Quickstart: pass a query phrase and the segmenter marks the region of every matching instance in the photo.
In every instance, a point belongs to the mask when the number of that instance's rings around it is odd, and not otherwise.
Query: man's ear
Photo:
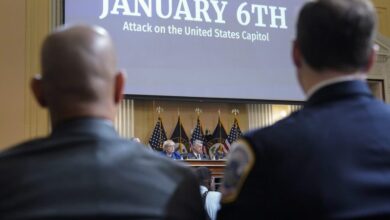
[[[376,61],[377,53],[379,49],[378,45],[374,45],[370,52],[368,59],[368,60],[365,70],[364,68],[364,72],[368,73],[373,67]]]
[[[114,100],[115,104],[119,104],[122,101],[123,97],[125,83],[126,79],[126,74],[123,72],[125,71],[118,71],[118,72],[115,77],[115,81],[114,96]]]
[[[47,103],[44,94],[43,89],[42,80],[40,75],[36,75],[36,76],[32,78],[30,83],[31,89],[36,100],[41,107],[47,107]]]
[[[301,68],[302,64],[302,57],[298,42],[295,40],[294,39],[292,51],[292,56],[293,62],[297,69]]]

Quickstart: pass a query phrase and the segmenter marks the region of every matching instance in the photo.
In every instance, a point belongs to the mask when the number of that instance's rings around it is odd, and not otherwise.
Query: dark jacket
[[[382,102],[373,98],[367,84],[361,81],[350,81],[330,85],[317,91],[307,102],[304,108],[272,126],[262,129],[258,129],[245,134],[244,138],[254,153],[254,163],[243,183],[236,198],[231,201],[225,201],[219,214],[219,219],[390,219],[390,108]]]
[[[195,155],[195,154],[191,152],[192,153],[188,153],[187,155],[187,159],[191,159],[198,160],[198,159]],[[203,160],[209,160],[211,159],[207,156],[209,155],[203,154],[200,155],[202,161]]]
[[[80,119],[66,122],[56,127],[50,137],[30,141],[12,148],[0,154],[0,220],[11,219],[131,219],[203,219],[203,209],[196,178],[187,168],[147,150],[140,144],[121,139],[111,125],[106,121],[95,119]]]
[[[169,157],[165,151],[163,151],[160,153],[162,156],[166,156],[165,157],[173,159],[174,160],[180,160],[182,159],[181,155],[177,152],[173,152],[171,156],[172,157]]]

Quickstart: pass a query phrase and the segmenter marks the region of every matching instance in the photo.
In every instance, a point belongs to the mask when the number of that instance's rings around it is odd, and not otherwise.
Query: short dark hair
[[[207,167],[201,166],[202,167],[197,167],[195,170],[196,175],[199,182],[199,184],[203,185],[206,182],[211,180],[211,172]]]
[[[376,29],[376,14],[374,8],[369,0],[318,0],[304,5],[299,15],[297,27],[297,39],[298,45],[305,60],[312,68],[319,71],[326,70],[352,71],[361,70],[367,66],[372,47],[373,47]]]

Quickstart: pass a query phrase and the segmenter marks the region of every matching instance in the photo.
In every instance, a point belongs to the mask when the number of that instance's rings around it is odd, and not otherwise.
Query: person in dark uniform
[[[203,141],[199,140],[194,140],[194,141],[191,148],[192,150],[193,151],[187,154],[187,159],[198,160],[210,160],[210,159],[207,154],[206,155],[203,151]]]
[[[376,21],[375,10],[368,0],[318,0],[307,2],[300,12],[297,27],[297,37],[293,44],[293,60],[296,67],[298,80],[308,98],[303,109],[269,127],[253,130],[245,134],[241,140],[233,144],[229,157],[221,190],[223,194],[222,207],[218,215],[218,219],[361,219],[390,219],[390,107],[373,97],[366,82],[367,74],[375,62],[376,48],[374,44]]]
[[[49,136],[25,142],[0,153],[0,219],[28,220],[33,219],[192,219],[205,219],[196,177],[188,168],[147,150],[139,143],[122,139],[114,129],[113,122],[117,105],[121,102],[125,80],[124,74],[116,70],[116,61],[111,40],[108,34],[103,28],[86,26],[74,26],[58,30],[47,37],[43,45],[41,56],[42,76],[32,79],[32,90],[39,104],[49,109],[53,129]]]

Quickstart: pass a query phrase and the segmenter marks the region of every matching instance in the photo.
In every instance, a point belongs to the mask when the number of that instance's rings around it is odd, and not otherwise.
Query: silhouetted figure
[[[128,141],[120,138],[112,125],[117,106],[121,102],[125,80],[124,74],[116,70],[116,60],[111,40],[108,34],[103,28],[86,26],[72,26],[67,28],[63,28],[49,35],[44,41],[41,60],[42,76],[34,78],[31,84],[34,95],[41,106],[49,109],[53,130],[49,136],[20,144],[0,154],[0,219],[28,220],[33,219],[195,219],[204,219],[202,203],[196,178],[187,168],[146,150],[144,146],[134,141]]]

